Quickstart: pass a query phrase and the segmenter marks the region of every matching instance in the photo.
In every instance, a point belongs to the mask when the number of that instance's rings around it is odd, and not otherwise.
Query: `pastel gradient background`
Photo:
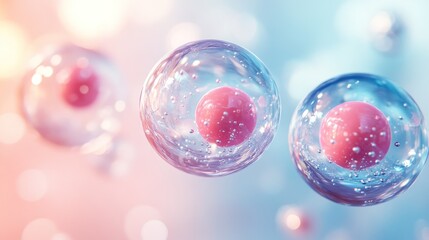
[[[429,55],[428,0],[401,1],[339,0],[326,1],[290,0],[273,2],[252,0],[245,1],[147,0],[0,0],[0,240],[95,240],[143,239],[148,240],[207,240],[312,239],[346,240],[355,239],[429,239],[429,172],[425,169],[410,189],[389,202],[366,208],[341,206],[325,199],[309,188],[297,173],[289,155],[287,136],[291,115],[299,100],[325,79],[348,72],[367,72],[387,77],[407,90],[419,104],[425,116],[429,116],[428,69]],[[153,65],[169,51],[186,42],[206,38],[226,40],[240,45],[254,52],[269,68],[277,81],[283,105],[280,127],[271,145],[258,161],[242,171],[226,177],[204,178],[182,173],[162,160],[149,145],[142,130],[138,112],[138,99],[143,82]],[[127,92],[126,107],[122,115],[119,134],[103,152],[85,154],[78,148],[59,147],[44,140],[28,125],[20,114],[19,95],[21,80],[29,60],[41,47],[60,42],[70,42],[102,52],[116,64],[123,77],[123,90]]]

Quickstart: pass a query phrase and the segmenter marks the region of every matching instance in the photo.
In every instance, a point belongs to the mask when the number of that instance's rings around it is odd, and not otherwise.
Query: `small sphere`
[[[239,89],[228,87],[220,87],[210,91],[202,97],[197,106],[195,115],[198,129],[203,138],[210,142],[222,147],[229,147],[237,145],[248,139],[252,133],[256,125],[256,108],[251,98],[245,93]]]
[[[379,160],[383,159],[389,148],[391,140],[390,127],[386,118],[382,112],[370,104],[363,102],[346,102],[338,105],[329,111],[323,119],[320,128],[320,143],[322,148],[328,159],[334,162],[344,168],[353,169],[357,170],[373,166]]]
[[[358,206],[366,206],[381,203],[393,198],[410,187],[421,171],[427,159],[428,154],[427,139],[424,117],[418,106],[408,93],[384,78],[369,74],[353,73],[338,76],[323,83],[307,95],[297,107],[293,115],[289,132],[289,146],[296,168],[308,185],[321,195],[331,200],[342,204]]]
[[[164,160],[175,167],[188,173],[203,176],[222,176],[241,170],[258,159],[272,140],[278,125],[280,113],[280,102],[277,87],[271,75],[260,59],[244,48],[228,42],[213,40],[202,40],[186,44],[174,50],[162,59],[153,69],[144,83],[140,101],[140,114],[144,131],[149,142]]]
[[[62,96],[65,102],[67,102],[70,106],[78,108],[83,107],[87,107],[94,103],[98,97],[99,89],[99,80],[97,75],[94,71],[90,66],[75,66],[71,71],[70,75],[66,78],[66,82],[62,92]]]
[[[125,108],[124,93],[125,89],[121,81],[121,77],[116,67],[103,55],[95,51],[68,44],[57,46],[48,46],[35,56],[22,81],[21,104],[24,116],[30,125],[45,139],[53,143],[64,146],[75,147],[81,146],[100,137],[109,137],[115,135],[120,128],[119,115]]]

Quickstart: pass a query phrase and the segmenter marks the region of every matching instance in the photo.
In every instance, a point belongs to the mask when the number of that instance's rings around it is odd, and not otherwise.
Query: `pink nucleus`
[[[73,107],[80,108],[87,107],[94,103],[97,98],[99,94],[99,78],[92,68],[89,66],[82,67],[78,66],[75,66],[68,77],[63,89],[62,94],[64,101],[68,104]]]
[[[328,112],[322,121],[319,134],[321,147],[328,159],[333,162],[344,168],[356,170],[364,169],[373,166],[382,160],[388,151],[391,141],[391,133],[389,123],[383,113],[375,107],[365,102],[345,102],[335,107]]]
[[[256,125],[256,108],[252,99],[244,92],[238,89],[230,87],[220,87],[210,91],[202,97],[197,106],[195,114],[198,131],[204,139],[221,147],[228,147],[240,144],[249,138],[253,131]]]

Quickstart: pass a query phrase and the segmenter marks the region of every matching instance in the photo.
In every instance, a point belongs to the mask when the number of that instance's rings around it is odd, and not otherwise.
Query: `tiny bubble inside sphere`
[[[198,131],[204,139],[210,143],[214,143],[218,146],[223,147],[228,147],[238,145],[247,140],[251,135],[256,125],[256,108],[252,99],[244,92],[238,89],[224,86],[213,89],[204,95],[200,100],[197,105],[195,114]]]
[[[361,170],[373,166],[383,159],[388,151],[391,141],[391,133],[388,120],[380,110],[370,104],[363,102],[346,102],[338,105],[329,111],[323,119],[320,128],[319,136],[321,146],[327,158],[331,161],[344,168],[355,170]]]

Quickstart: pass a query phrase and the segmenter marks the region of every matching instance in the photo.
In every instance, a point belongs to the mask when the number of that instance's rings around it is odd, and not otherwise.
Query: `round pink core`
[[[65,102],[69,104],[70,106],[78,108],[86,107],[94,103],[98,96],[99,92],[99,79],[93,69],[87,66],[83,68],[77,66],[72,69],[70,74],[64,87],[62,92],[62,96]]]
[[[221,147],[228,147],[240,144],[249,138],[253,131],[256,125],[256,110],[253,100],[245,93],[238,89],[230,87],[220,87],[210,91],[203,96],[197,105],[195,114],[198,130],[202,137],[207,141],[215,144]]]
[[[356,170],[364,169],[373,166],[383,159],[388,151],[391,141],[391,133],[389,123],[383,113],[375,107],[365,102],[345,102],[335,107],[328,112],[322,121],[319,134],[321,147],[323,151],[329,160],[344,168]]]

